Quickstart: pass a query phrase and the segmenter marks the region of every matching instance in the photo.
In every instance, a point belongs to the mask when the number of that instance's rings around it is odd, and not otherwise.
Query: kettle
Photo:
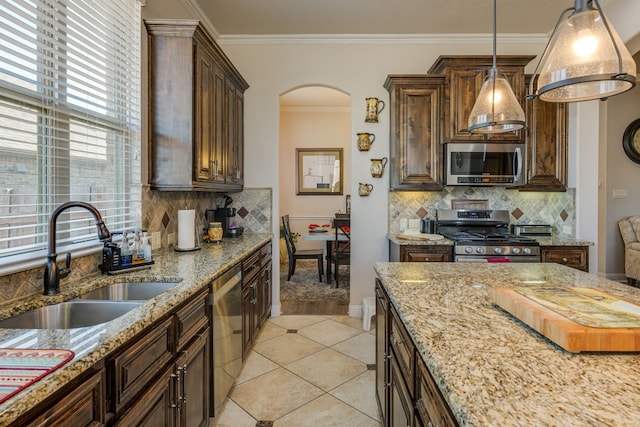
[[[427,218],[423,218],[425,219],[421,219],[420,226],[420,232],[423,233],[430,234],[434,234],[435,230],[435,221],[431,219]]]

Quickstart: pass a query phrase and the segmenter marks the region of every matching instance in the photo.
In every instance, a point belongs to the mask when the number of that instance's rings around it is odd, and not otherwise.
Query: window
[[[24,269],[29,260],[43,261],[47,246],[48,223],[51,212],[61,203],[71,200],[85,201],[97,207],[110,231],[139,227],[141,215],[140,132],[140,3],[134,0],[3,0],[0,5],[0,269],[9,272],[8,265],[20,264]],[[97,236],[94,218],[84,210],[69,209],[59,216],[56,241],[59,253],[97,247]]]

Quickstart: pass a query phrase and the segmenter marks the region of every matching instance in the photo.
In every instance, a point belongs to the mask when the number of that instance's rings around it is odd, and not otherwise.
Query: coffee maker
[[[238,237],[242,235],[243,231],[243,227],[237,225],[233,219],[236,215],[236,208],[224,207],[219,207],[216,209],[207,210],[207,222],[220,222],[223,230],[223,237]]]

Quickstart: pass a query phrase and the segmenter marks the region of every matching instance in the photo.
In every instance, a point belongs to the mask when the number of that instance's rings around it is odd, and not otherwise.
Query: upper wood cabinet
[[[443,188],[443,148],[440,142],[441,138],[442,108],[444,84],[444,76],[424,75],[389,75],[386,80],[384,86],[390,93],[390,191],[416,190],[421,191],[437,191]]]
[[[491,55],[481,55],[477,56],[440,56],[427,72],[431,74],[445,74],[444,115],[444,126],[442,142],[463,142],[484,141],[486,136],[478,134],[471,134],[467,131],[468,125],[468,119],[484,80],[492,66],[493,59]],[[536,56],[497,56],[497,66],[500,74],[507,78],[517,98],[524,107],[525,91],[525,80],[524,67]],[[492,135],[488,137],[493,141],[518,142],[524,142],[524,132],[516,131]]]
[[[242,191],[244,174],[243,167],[244,144],[243,117],[243,97],[248,85],[223,52],[197,20],[145,20],[148,34],[149,102],[149,182],[152,189],[174,191]]]
[[[526,114],[527,180],[526,184],[519,189],[523,191],[567,191],[567,153],[568,149],[567,132],[567,109],[565,103],[559,103],[545,102],[538,99],[526,101]],[[526,75],[526,85],[528,86],[531,76]]]

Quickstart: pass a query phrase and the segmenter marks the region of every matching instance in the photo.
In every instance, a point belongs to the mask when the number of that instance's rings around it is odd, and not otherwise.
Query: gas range
[[[436,217],[436,226],[437,232],[454,241],[454,261],[459,262],[540,262],[540,250],[539,243],[533,239],[509,233],[509,212],[505,210],[459,210],[437,210]]]

